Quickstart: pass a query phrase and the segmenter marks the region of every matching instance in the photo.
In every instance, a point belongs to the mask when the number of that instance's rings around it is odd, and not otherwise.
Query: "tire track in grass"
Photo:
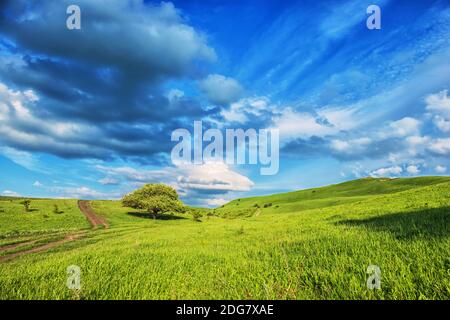
[[[28,241],[16,243],[2,246],[0,246],[0,252],[1,252],[14,249],[19,247],[33,244],[37,242],[39,240],[38,239],[34,240]]]
[[[17,257],[27,254],[36,253],[48,250],[61,245],[65,243],[73,241],[81,238],[86,235],[88,231],[84,230],[68,234],[62,240],[53,241],[37,247],[29,249],[8,254],[0,257],[0,263],[11,260]],[[96,230],[100,227],[107,229],[109,228],[109,225],[105,218],[95,214],[90,205],[89,201],[83,200],[78,200],[78,206],[80,210],[86,217],[89,222],[90,222],[92,230]],[[11,250],[23,246],[32,244],[38,241],[38,240],[29,241],[0,247],[0,251]]]
[[[27,254],[36,253],[48,250],[49,249],[56,247],[67,242],[73,241],[82,237],[88,232],[84,231],[82,232],[70,234],[65,237],[61,240],[50,242],[44,245],[26,250],[17,252],[7,255],[0,257],[0,262],[3,262],[8,261],[20,256]]]

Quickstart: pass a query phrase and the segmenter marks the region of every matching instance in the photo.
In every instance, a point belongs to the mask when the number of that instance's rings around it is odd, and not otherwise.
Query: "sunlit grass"
[[[28,255],[0,265],[0,299],[266,299],[448,299],[450,295],[450,237],[450,180],[446,178],[423,178],[422,180],[400,179],[396,180],[364,179],[349,184],[268,197],[236,200],[213,213],[217,216],[208,216],[203,212],[202,222],[195,222],[190,215],[179,215],[180,219],[155,220],[142,213],[121,206],[117,201],[94,201],[92,207],[110,221],[110,229],[91,232],[86,238],[72,242],[43,253]],[[81,267],[82,291],[76,294],[66,287],[66,267],[74,264]],[[366,286],[366,269],[371,263],[381,268],[381,290],[368,290]],[[235,214],[242,211],[252,214]]]

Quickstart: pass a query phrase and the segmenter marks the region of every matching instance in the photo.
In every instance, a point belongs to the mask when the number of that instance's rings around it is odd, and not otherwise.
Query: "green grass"
[[[0,265],[0,299],[260,299],[450,299],[450,177],[427,177],[410,179],[362,179],[337,185],[276,195],[236,200],[216,210],[202,211],[202,222],[195,222],[190,215],[181,215],[165,220],[155,220],[140,212],[121,207],[118,201],[94,201],[93,208],[110,222],[110,229],[90,232],[86,238],[72,242],[43,253],[28,255]],[[66,288],[66,267],[74,264],[80,266],[82,273],[82,291],[74,292]],[[371,263],[381,268],[381,290],[368,290],[366,286],[366,269]],[[16,212],[22,217],[24,212]]]
[[[43,234],[58,233],[66,232],[90,227],[89,223],[80,212],[77,205],[77,200],[57,199],[59,200],[47,199],[31,199],[30,212],[26,212],[22,202],[23,198],[0,197],[0,244],[8,243],[17,239],[17,237],[25,238]],[[54,205],[58,206],[60,213],[54,213]]]

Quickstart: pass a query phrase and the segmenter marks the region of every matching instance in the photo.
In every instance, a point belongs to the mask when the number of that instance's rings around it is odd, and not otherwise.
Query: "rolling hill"
[[[151,219],[147,213],[123,207],[116,201],[91,201],[93,211],[109,222],[109,229],[90,229],[78,217],[84,218],[77,210],[75,200],[67,200],[63,205],[70,224],[64,224],[51,210],[52,200],[31,200],[37,211],[24,213],[18,205],[19,199],[0,199],[0,215],[1,229],[0,258],[20,251],[22,247],[9,249],[11,244],[26,243],[25,248],[42,245],[56,232],[62,234],[85,229],[82,237],[41,252],[19,255],[13,259],[0,263],[0,299],[272,299],[450,299],[450,281],[448,275],[450,266],[450,177],[421,177],[420,178],[384,179],[367,178],[324,187],[267,196],[237,199],[219,208],[201,211],[200,223],[185,214],[168,216],[164,219]],[[71,265],[78,265],[82,271],[81,290],[74,291],[66,288],[67,268]],[[380,266],[381,274],[381,290],[371,290],[366,287],[368,265]],[[38,244],[28,243],[35,240]]]

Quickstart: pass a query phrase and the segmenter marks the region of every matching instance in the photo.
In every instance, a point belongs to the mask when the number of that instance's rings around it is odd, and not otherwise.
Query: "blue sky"
[[[367,176],[401,177],[423,175],[449,175],[450,168],[450,3],[446,1],[203,1],[41,1],[37,3],[19,0],[0,3],[0,194],[46,197],[118,198],[144,183],[163,182],[174,186],[187,203],[205,206],[219,205],[233,198],[292,190],[329,184]],[[175,128],[191,128],[197,119],[212,128],[276,128],[280,130],[280,170],[276,176],[261,176],[258,166],[216,163],[197,166],[176,166],[170,160],[170,152],[175,144],[169,138]],[[368,30],[366,9],[371,3],[381,7],[381,30]],[[81,8],[81,30],[68,30],[66,9],[72,3]]]

